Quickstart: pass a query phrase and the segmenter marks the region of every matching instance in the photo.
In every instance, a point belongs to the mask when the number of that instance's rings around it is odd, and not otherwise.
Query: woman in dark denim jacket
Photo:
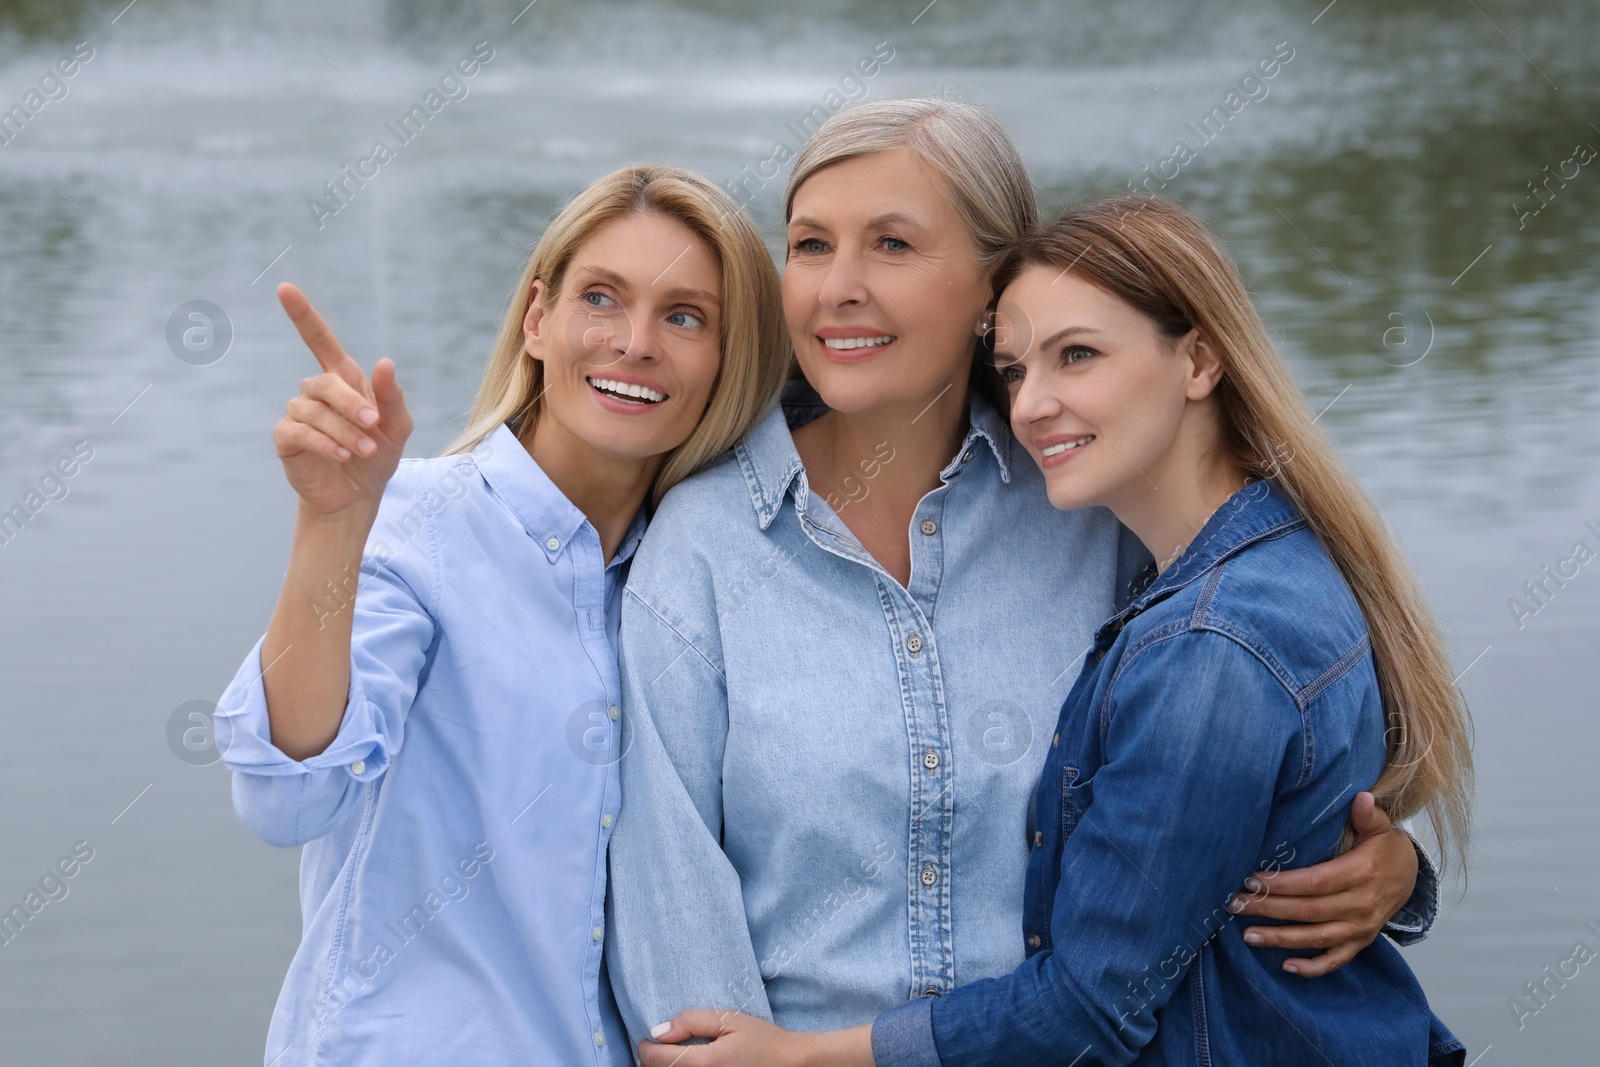
[[[1159,561],[1130,592],[1131,602],[1099,631],[1064,708],[1036,796],[1034,846],[1025,888],[1026,961],[1008,977],[979,981],[884,1012],[873,1025],[823,1034],[791,1034],[747,1017],[684,1012],[664,1040],[721,1034],[711,1045],[681,1050],[681,1067],[729,1064],[1125,1065],[1461,1064],[1465,1050],[1436,1017],[1396,947],[1380,939],[1334,975],[1307,982],[1283,966],[1290,952],[1249,949],[1230,909],[1232,889],[1253,869],[1308,866],[1341,850],[1346,799],[1366,789],[1397,818],[1426,812],[1448,854],[1464,856],[1472,778],[1467,714],[1418,586],[1374,510],[1320,433],[1218,242],[1194,216],[1160,199],[1125,197],[1075,210],[1023,241],[1000,274],[995,359],[1011,390],[1013,430],[1042,469],[1055,507],[1109,506]]]

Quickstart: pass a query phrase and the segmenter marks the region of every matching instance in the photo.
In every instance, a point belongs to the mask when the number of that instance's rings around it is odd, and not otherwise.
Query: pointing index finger
[[[324,370],[336,374],[356,389],[366,392],[366,378],[359,365],[343,348],[327,323],[298,288],[286,281],[279,286],[277,292],[280,302],[305,343]]]

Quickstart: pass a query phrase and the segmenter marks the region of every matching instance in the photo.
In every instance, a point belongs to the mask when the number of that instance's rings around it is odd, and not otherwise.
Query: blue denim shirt
[[[621,696],[614,649],[625,566],[644,529],[640,515],[608,565],[595,529],[543,472],[510,430],[502,425],[469,455],[403,461],[384,493],[359,572],[330,590],[318,614],[354,611],[349,696],[338,733],[323,753],[297,761],[272,745],[258,642],[218,705],[217,745],[233,776],[235,807],[245,825],[270,845],[302,846],[300,881],[303,933],[272,1017],[264,1060],[275,1067],[349,1067],[414,1063],[518,1066],[530,1063],[615,1067],[633,1062],[603,968],[605,851],[619,802],[614,724]],[[293,650],[277,669],[293,669]]]
[[[1256,482],[1230,497],[1176,562],[1097,632],[1091,655],[1062,709],[1035,797],[1037,828],[1028,869],[1023,922],[1026,962],[1005,978],[984,980],[883,1014],[873,1028],[877,1065],[948,1064],[1023,1067],[1047,1064],[1331,1064],[1342,1067],[1460,1062],[1463,1048],[1431,1013],[1419,985],[1393,945],[1381,939],[1330,976],[1308,980],[1281,971],[1291,951],[1248,948],[1226,902],[1248,874],[1263,867],[1305,867],[1336,854],[1352,795],[1373,785],[1385,765],[1385,722],[1365,623],[1347,585],[1290,500],[1270,482]]]
[[[1037,467],[1013,446],[1009,428],[985,400],[973,398],[968,433],[912,516],[910,585],[903,587],[868,554],[840,518],[852,504],[831,506],[810,488],[783,411],[774,411],[718,464],[677,486],[663,499],[632,567],[624,599],[620,650],[624,699],[623,808],[612,839],[608,959],[622,1014],[633,1039],[690,1006],[736,1009],[800,1030],[868,1023],[880,1010],[981,977],[1007,973],[1024,958],[1020,938],[1030,802],[1058,710],[1097,623],[1112,611],[1123,533],[1108,510],[1061,512],[1050,507]],[[870,493],[883,470],[906,461],[885,444],[860,458],[852,494]],[[1130,536],[1123,580],[1149,558]],[[789,416],[797,424],[818,410],[792,394]]]

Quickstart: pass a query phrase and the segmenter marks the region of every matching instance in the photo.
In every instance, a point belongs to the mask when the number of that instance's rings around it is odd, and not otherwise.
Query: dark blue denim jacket
[[[1036,827],[1025,892],[1026,961],[1009,976],[965,984],[943,997],[919,999],[880,1015],[872,1033],[877,1065],[1115,1065],[1457,1064],[1464,1048],[1431,1012],[1419,984],[1393,944],[1381,938],[1338,972],[1312,980],[1281,970],[1291,951],[1249,948],[1225,904],[1251,871],[1309,866],[1336,854],[1352,796],[1376,782],[1385,762],[1385,725],[1365,622],[1344,580],[1291,501],[1271,482],[1254,482],[1226,501],[1179,559],[1098,632],[1081,675],[1063,707],[1035,800]]]

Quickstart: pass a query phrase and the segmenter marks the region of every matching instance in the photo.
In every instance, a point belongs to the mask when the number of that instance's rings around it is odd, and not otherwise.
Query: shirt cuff
[[[924,996],[879,1014],[872,1025],[871,1042],[876,1067],[938,1067],[940,1062],[933,1034],[932,1015],[933,998]]]
[[[219,701],[213,724],[217,751],[230,770],[246,774],[275,777],[310,773],[323,770],[345,768],[355,778],[363,781],[378,777],[386,768],[389,761],[388,747],[377,728],[376,718],[362,691],[358,676],[352,667],[348,700],[338,733],[322,754],[296,761],[272,743],[261,665],[262,637],[258,642]]]
[[[1426,937],[1436,917],[1438,908],[1438,875],[1425,849],[1408,833],[1409,838],[1417,854],[1418,864],[1417,880],[1412,896],[1384,927],[1383,932],[1399,945],[1408,946],[1421,941]]]

